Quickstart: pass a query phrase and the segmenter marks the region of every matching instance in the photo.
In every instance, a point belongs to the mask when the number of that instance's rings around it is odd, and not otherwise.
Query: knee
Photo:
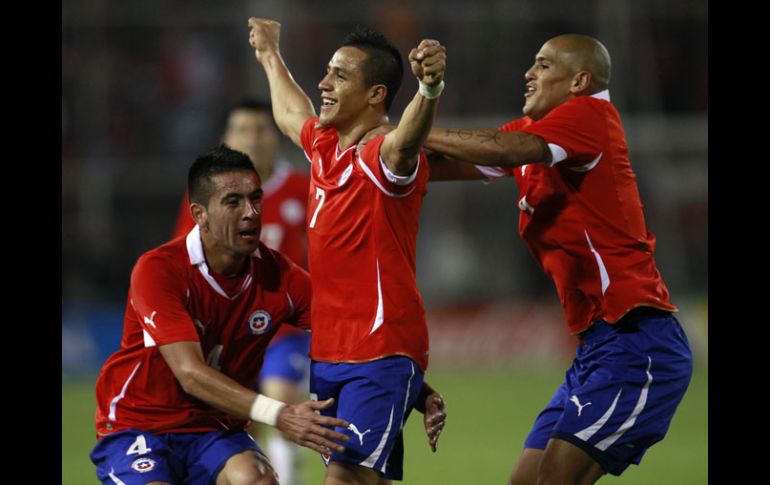
[[[232,470],[227,476],[227,485],[280,485],[272,469],[268,467],[259,467],[253,466],[251,467],[243,467],[236,470]]]

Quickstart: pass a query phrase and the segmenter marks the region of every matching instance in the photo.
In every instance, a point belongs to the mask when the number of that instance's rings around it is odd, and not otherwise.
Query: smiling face
[[[536,56],[534,65],[525,74],[526,83],[524,114],[535,120],[541,119],[553,109],[571,99],[575,96],[574,83],[577,73],[572,66],[570,59],[571,54],[565,50],[563,46],[555,38],[544,44]]]
[[[359,117],[370,107],[369,103],[371,88],[364,83],[363,64],[367,58],[367,53],[355,47],[345,46],[337,50],[328,65],[326,74],[318,86],[321,91],[322,104],[320,110],[319,120],[322,125],[342,130],[354,124]]]
[[[261,184],[257,175],[254,171],[232,171],[217,174],[209,177],[213,191],[206,207],[200,205],[195,218],[206,233],[206,239],[211,241],[213,248],[206,247],[207,254],[211,251],[221,251],[233,257],[246,256],[254,252],[258,248],[261,228],[262,196]]]

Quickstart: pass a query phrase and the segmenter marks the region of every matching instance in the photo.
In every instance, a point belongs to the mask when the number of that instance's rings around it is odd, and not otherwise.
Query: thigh
[[[619,476],[630,464],[638,464],[648,447],[664,438],[676,409],[687,388],[692,370],[689,349],[680,337],[680,327],[674,318],[649,318],[625,329],[606,333],[606,338],[588,345],[578,356],[580,374],[569,390],[564,412],[555,426],[552,436],[571,443],[586,452],[608,472]]]
[[[311,388],[320,393],[316,396],[320,400],[335,396],[337,400],[334,408],[328,410],[331,414],[350,423],[349,428],[336,430],[349,435],[345,453],[332,453],[323,457],[325,462],[344,462],[373,469],[386,478],[400,480],[402,475],[403,444],[401,431],[422,385],[423,376],[418,366],[410,359],[403,357],[392,357],[364,364],[328,364],[314,367]],[[336,386],[328,384],[336,381]]]
[[[536,485],[538,476],[538,472],[542,458],[544,453],[544,449],[525,448],[515,466],[509,481],[509,485]]]
[[[163,436],[158,436],[147,432],[131,429],[106,436],[99,441],[90,455],[91,460],[96,466],[97,478],[104,484],[125,483],[126,485],[143,484],[150,482],[158,482],[172,484],[180,484],[183,477],[183,465],[180,459],[174,453]]]
[[[267,459],[255,441],[245,431],[235,430],[227,430],[208,433],[202,433],[192,442],[188,444],[186,456],[187,477],[185,485],[206,485],[215,481],[220,474],[228,467],[228,474],[234,475],[249,473],[253,470],[265,469],[265,474],[272,476],[272,470]],[[231,461],[231,458],[241,454],[244,456]],[[259,463],[255,460],[259,459]]]

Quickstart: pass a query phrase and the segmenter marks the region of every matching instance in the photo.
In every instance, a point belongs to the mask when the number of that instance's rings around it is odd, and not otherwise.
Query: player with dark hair
[[[252,391],[269,341],[284,323],[309,330],[311,292],[308,274],[284,256],[259,242],[262,190],[258,174],[245,154],[220,146],[199,157],[189,171],[188,186],[196,227],[184,238],[179,238],[141,255],[132,272],[121,346],[105,363],[96,384],[96,423],[98,442],[91,454],[99,479],[106,484],[196,484],[221,483],[232,484],[277,483],[268,460],[244,429],[250,419],[277,427],[287,439],[318,451],[345,449],[331,440],[347,441],[348,437],[324,426],[347,426],[347,422],[315,413],[334,405],[333,400],[286,404]]]
[[[356,145],[366,132],[386,122],[388,111],[404,73],[399,52],[380,33],[359,27],[334,54],[318,87],[321,92],[320,116],[316,116],[312,102],[291,77],[278,48],[280,24],[270,20],[250,18],[250,43],[268,78],[276,123],[281,131],[304,150],[312,168],[308,217],[309,266],[313,287],[311,351],[311,393],[320,399],[336,397],[336,405],[321,412],[347,420],[350,426],[336,429],[350,436],[344,454],[333,450],[323,456],[328,465],[324,484],[374,484],[402,478],[403,446],[402,429],[412,407],[425,413],[425,425],[433,451],[445,419],[443,398],[422,382],[428,362],[428,332],[421,298],[415,282],[415,250],[419,214],[429,171],[421,146],[435,116],[437,101],[444,86],[445,50],[436,40],[424,40],[409,55],[411,70],[418,80],[419,90],[406,108],[397,128],[386,136],[376,138],[357,154]]]

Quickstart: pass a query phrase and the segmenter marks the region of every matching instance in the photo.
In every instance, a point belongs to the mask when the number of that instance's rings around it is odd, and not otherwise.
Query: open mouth
[[[528,97],[534,94],[536,90],[536,88],[535,87],[531,85],[527,85],[525,91],[524,96],[527,97]]]
[[[322,102],[321,109],[327,108],[325,109],[327,109],[337,104],[337,100],[332,99],[328,98],[322,98]]]
[[[249,230],[239,231],[239,236],[246,239],[253,239],[258,237],[258,232],[256,229],[253,229]]]

